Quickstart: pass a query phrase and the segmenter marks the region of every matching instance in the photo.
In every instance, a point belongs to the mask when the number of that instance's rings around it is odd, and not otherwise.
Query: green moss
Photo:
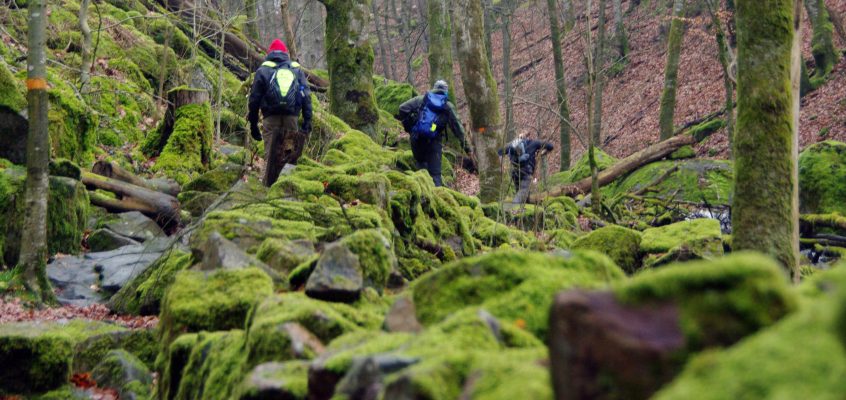
[[[547,354],[545,349],[511,349],[499,352],[474,354],[468,375],[473,382],[466,386],[469,398],[475,399],[504,400],[521,398],[532,399],[553,399],[552,386],[548,370],[545,366]]]
[[[110,351],[118,349],[124,350],[140,360],[147,366],[152,366],[159,350],[159,346],[154,329],[136,329],[132,330],[124,330],[93,335],[75,345],[74,349],[73,372],[87,372],[94,368]]]
[[[481,306],[506,323],[516,323],[523,325],[525,329],[541,338],[546,336],[548,310],[555,292],[574,287],[597,287],[624,275],[608,258],[591,252],[574,252],[568,258],[535,253],[500,251],[455,262],[423,276],[412,285],[413,295],[418,320],[425,325],[431,325],[464,308],[472,306]]]
[[[0,364],[8,366],[15,365],[13,369],[6,369],[0,378],[0,394],[22,394],[39,393],[58,388],[69,381],[74,353],[74,345],[92,336],[121,330],[122,328],[104,323],[81,320],[60,322],[30,322],[8,323],[0,326]]]
[[[124,350],[111,350],[106,354],[102,360],[91,372],[92,376],[100,387],[109,387],[117,390],[122,396],[127,397],[146,398],[152,394],[152,378],[147,367],[137,358]]]
[[[694,219],[656,228],[651,228],[644,231],[641,244],[641,250],[645,253],[664,253],[684,243],[689,243],[702,240],[720,240],[721,236],[720,221],[713,219]]]
[[[627,304],[650,304],[654,302],[671,301],[679,307],[681,328],[687,340],[687,345],[682,354],[701,350],[708,347],[732,345],[740,339],[772,324],[797,308],[797,298],[789,289],[786,278],[773,260],[757,254],[740,253],[711,261],[701,261],[677,264],[646,272],[616,286],[613,291],[621,301]]]
[[[726,126],[726,121],[721,119],[712,119],[714,120],[707,121],[694,126],[689,129],[687,133],[697,138],[703,138],[708,136],[721,129]]]
[[[567,171],[560,172],[549,177],[548,186],[556,186],[576,182],[591,175],[589,162],[587,152]],[[619,160],[611,156],[597,148],[595,151],[595,157],[597,165],[597,170],[601,171],[615,164]]]
[[[392,116],[398,114],[400,105],[404,102],[416,96],[417,94],[413,86],[406,83],[391,82],[376,86],[375,91],[376,101],[379,108],[387,112]]]
[[[243,377],[246,359],[244,331],[233,330],[226,332],[202,333],[198,335],[197,342],[193,347],[184,370],[175,399],[229,399]]]
[[[48,211],[47,219],[48,227],[48,251],[52,254],[58,253],[75,254],[79,253],[89,209],[89,201],[87,192],[82,184],[75,180],[63,177],[51,177],[49,184]],[[24,189],[25,173],[23,168],[10,167],[0,170],[0,240],[0,252],[7,265],[15,265],[20,249],[20,235],[24,214]]]
[[[365,285],[373,287],[380,291],[385,287],[390,273],[393,269],[396,262],[391,243],[386,239],[384,235],[377,230],[359,230],[343,238],[340,243],[348,248],[358,257],[362,272],[365,281]]]
[[[58,176],[70,178],[77,180],[81,180],[81,171],[79,166],[71,161],[66,159],[59,158],[50,161],[49,168],[49,174],[53,176]]]
[[[731,161],[691,159],[682,161],[661,161],[648,164],[603,189],[603,196],[609,198],[621,196],[634,191],[649,187],[646,197],[656,197],[662,199],[671,199],[699,203],[705,202],[711,205],[729,205],[733,196],[732,182],[734,177]],[[654,184],[657,178],[663,176],[674,167],[678,168],[660,183]]]
[[[837,212],[846,215],[846,205],[842,200],[846,195],[846,144],[835,141],[825,141],[808,147],[800,154],[799,161],[800,209],[804,213],[822,214]]]
[[[229,189],[241,177],[244,172],[244,168],[240,165],[225,163],[191,181],[184,185],[183,190],[188,191],[215,192],[223,192]]]
[[[119,313],[128,314],[154,315],[159,313],[160,305],[166,289],[174,280],[175,275],[180,271],[190,267],[193,261],[191,254],[178,250],[173,250],[166,253],[142,273],[120,289],[110,300],[109,305],[110,309]]]
[[[308,372],[310,363],[305,361],[290,361],[286,362],[266,365],[260,370],[256,369],[248,376],[257,382],[271,382],[280,387],[288,393],[294,396],[294,399],[303,400],[307,398],[308,392]],[[238,399],[257,399],[259,390],[261,390],[261,386],[252,386],[250,378],[247,378],[242,384],[238,392]]]
[[[819,279],[814,277],[813,284],[825,287],[823,291],[815,290],[815,294],[802,309],[772,326],[726,350],[705,352],[693,359],[684,369],[680,376],[657,394],[655,398],[660,400],[679,399],[777,398],[786,399],[811,396],[817,399],[839,399],[846,389],[846,382],[841,378],[846,372],[846,353],[838,336],[837,318],[843,307],[842,296],[846,282],[842,269]],[[797,351],[797,344],[801,344],[801,351]]]
[[[211,144],[213,131],[213,125],[211,115],[211,109],[208,103],[201,104],[191,104],[180,107],[176,112],[173,130],[156,163],[151,170],[155,172],[163,172],[181,184],[186,184],[191,176],[206,169],[210,161]]]
[[[577,239],[573,242],[572,249],[594,250],[607,255],[625,271],[629,273],[633,273],[640,268],[640,257],[639,250],[641,243],[641,234],[636,231],[618,226],[613,225],[598,229],[588,234]]]
[[[20,80],[16,78],[10,70],[8,65],[0,59],[0,106],[5,106],[19,112],[26,109],[27,104],[25,96],[25,89]]]
[[[696,153],[692,146],[686,145],[671,153],[668,157],[671,160],[677,160],[684,159],[695,158]]]
[[[208,275],[197,271],[184,271],[177,273],[174,282],[168,289],[163,300],[160,318],[160,325],[162,344],[165,349],[179,335],[186,332],[210,331],[243,328],[248,311],[263,298],[271,294],[273,289],[271,279],[259,269],[250,267],[242,270],[221,270]]]
[[[93,151],[95,139],[94,133],[99,121],[97,115],[91,111],[90,106],[83,102],[75,90],[65,78],[48,68],[47,78],[51,88],[49,92],[49,99],[51,106],[48,113],[49,125],[52,153],[57,157],[63,157],[87,165],[93,158]]]

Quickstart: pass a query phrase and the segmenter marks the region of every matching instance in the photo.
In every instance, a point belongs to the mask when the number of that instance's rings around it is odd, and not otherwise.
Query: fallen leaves
[[[0,324],[13,322],[36,321],[53,321],[77,319],[84,319],[114,323],[130,329],[142,329],[155,327],[158,322],[157,316],[142,316],[120,315],[111,314],[109,309],[103,305],[98,304],[85,307],[69,306],[41,309],[28,308],[23,302],[16,298],[8,300],[0,299]]]

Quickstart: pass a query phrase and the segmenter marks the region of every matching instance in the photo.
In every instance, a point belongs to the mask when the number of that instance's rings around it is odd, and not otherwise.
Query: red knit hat
[[[279,39],[274,39],[270,46],[268,50],[268,53],[275,51],[280,51],[285,53],[289,53],[287,47],[284,42],[283,42]]]

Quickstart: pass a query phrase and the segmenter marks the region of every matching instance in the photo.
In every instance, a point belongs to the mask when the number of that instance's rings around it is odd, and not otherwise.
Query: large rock
[[[733,189],[732,184],[734,175],[732,162],[724,160],[691,159],[680,161],[662,161],[650,163],[636,170],[603,189],[606,194],[611,197],[649,188],[648,196],[664,199],[673,199],[698,203],[704,202],[713,206],[729,206],[733,197]],[[656,183],[656,179],[669,173],[663,181]]]
[[[541,339],[546,337],[549,307],[555,292],[575,287],[600,287],[623,277],[624,273],[606,256],[588,251],[579,251],[558,255],[510,251],[501,251],[471,258],[466,258],[445,266],[422,277],[412,284],[412,294],[418,320],[425,326],[433,325],[462,309],[479,305],[507,325],[518,324]]]
[[[269,239],[264,241],[258,250],[256,257],[282,276],[286,276],[300,264],[312,258],[316,253],[314,245],[311,241],[303,240],[296,240],[292,241],[277,239]]]
[[[0,325],[0,365],[4,366],[0,376],[0,394],[8,395],[41,393],[58,388],[68,382],[74,357],[74,346],[90,336],[122,330],[120,327],[103,323],[80,320],[66,321],[55,322],[25,322]]]
[[[846,143],[834,141],[825,141],[808,147],[799,156],[799,167],[800,209],[802,213],[823,214],[836,212],[846,216],[846,204],[843,200],[846,196]]]
[[[135,356],[124,350],[111,350],[104,358],[91,372],[91,376],[99,387],[117,389],[121,399],[132,400],[139,400],[148,398],[152,390],[153,378],[148,368]]]
[[[77,343],[74,348],[73,372],[78,373],[90,372],[99,362],[105,358],[107,353],[113,350],[122,350],[131,354],[147,366],[153,366],[159,349],[158,336],[154,328],[144,329],[118,330],[92,335]]]
[[[105,223],[104,226],[117,234],[142,242],[156,238],[165,236],[165,234],[156,222],[137,211],[118,214],[116,219]]]
[[[223,192],[231,188],[234,183],[244,174],[244,166],[231,163],[225,163],[201,175],[197,178],[187,183],[183,188],[184,191],[213,192]]]
[[[646,266],[655,267],[677,261],[686,261],[698,259],[712,259],[720,257],[724,254],[720,222],[715,219],[707,219],[703,218],[680,222],[673,224],[644,230],[640,249],[645,257],[644,262]]]
[[[107,228],[102,228],[96,230],[89,235],[88,240],[89,249],[93,252],[100,252],[114,250],[124,246],[140,244],[139,242],[131,238],[119,234]]]
[[[165,252],[147,268],[127,283],[109,299],[108,306],[112,311],[121,314],[159,315],[160,305],[166,289],[173,283],[175,275],[179,272],[190,267],[194,261],[192,255],[177,246]]]
[[[171,399],[182,400],[202,399],[207,400],[228,400],[233,396],[243,378],[246,360],[246,354],[243,350],[245,335],[240,329],[220,332],[202,333],[198,334],[194,345],[191,346],[187,362],[182,370],[176,393],[171,392]]]
[[[219,270],[209,273],[188,270],[177,273],[174,281],[167,291],[162,304],[160,323],[161,337],[165,347],[181,334],[189,332],[228,330],[243,328],[249,311],[262,299],[270,295],[273,291],[272,280],[258,268],[250,268],[231,270]]]
[[[303,400],[307,398],[308,392],[308,362],[302,361],[290,361],[281,363],[274,362],[258,365],[248,374],[240,389],[238,399],[243,400]]]
[[[618,285],[610,292],[575,292],[558,294],[550,315],[550,354],[556,399],[609,398],[645,399],[673,378],[691,354],[709,348],[728,346],[751,334],[772,324],[796,308],[796,300],[778,266],[768,258],[753,254],[739,254],[713,261],[702,261],[665,267],[644,273]]]
[[[285,361],[299,359],[312,359],[322,354],[325,350],[323,343],[300,324],[295,322],[286,322],[275,324],[262,321],[250,327],[248,342],[249,354],[249,365],[256,365],[270,361]]]
[[[209,237],[204,245],[201,249],[195,249],[192,253],[196,259],[202,259],[201,263],[196,265],[196,270],[209,271],[222,270],[233,270],[242,269],[250,267],[257,267],[266,273],[272,278],[274,282],[283,282],[282,276],[262,262],[242,250],[234,243],[226,239],[218,233],[214,231]]]
[[[641,236],[639,232],[619,226],[613,225],[598,229],[586,235],[575,240],[572,245],[572,249],[593,250],[607,255],[619,266],[628,273],[633,273],[641,267],[640,250]]]
[[[415,307],[412,299],[407,296],[403,296],[398,298],[391,307],[385,317],[383,328],[389,332],[418,332],[423,329],[422,325],[417,321]]]
[[[346,247],[339,244],[335,244],[328,247],[323,253],[317,263],[306,284],[305,291],[309,297],[328,301],[345,302],[352,302],[358,300],[364,287],[360,263],[357,256]]]

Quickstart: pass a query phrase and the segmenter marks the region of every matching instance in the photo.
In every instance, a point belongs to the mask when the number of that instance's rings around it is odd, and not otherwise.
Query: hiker
[[[302,153],[306,138],[311,131],[312,113],[311,95],[305,75],[297,62],[290,60],[287,47],[280,39],[275,39],[269,47],[266,60],[256,71],[249,99],[249,111],[248,118],[251,136],[256,140],[265,142],[265,163],[264,184],[269,187],[276,181],[283,167],[287,164],[295,164]],[[261,110],[263,130],[258,128],[259,110]],[[301,112],[304,122],[298,128],[298,119]]]
[[[525,203],[528,199],[530,186],[535,170],[536,158],[538,151],[543,150],[544,154],[550,152],[554,147],[551,143],[542,141],[529,139],[525,133],[521,133],[518,137],[511,142],[508,146],[497,151],[500,156],[506,155],[510,158],[512,169],[511,174],[512,180],[517,191],[512,201],[513,203],[518,204]]]
[[[442,142],[445,130],[448,126],[452,133],[460,142],[465,153],[470,156],[471,150],[465,140],[465,133],[453,104],[448,101],[448,84],[442,80],[438,80],[434,85],[432,90],[423,95],[415,97],[405,102],[399,107],[399,111],[395,118],[401,121],[406,132],[410,134],[410,141],[412,150],[418,169],[427,169],[436,186],[442,186],[441,168],[442,162]]]

